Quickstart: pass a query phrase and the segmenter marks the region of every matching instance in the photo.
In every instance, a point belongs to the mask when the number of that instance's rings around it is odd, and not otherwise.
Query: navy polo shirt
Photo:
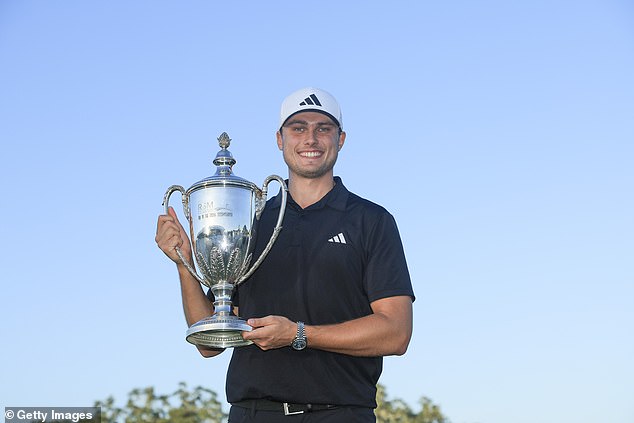
[[[370,303],[381,298],[404,295],[414,297],[400,237],[393,217],[382,207],[349,192],[337,176],[335,187],[318,202],[304,209],[297,205],[289,195],[281,232],[268,255],[253,275],[236,289],[234,302],[243,318],[279,315],[311,325],[331,324],[355,319],[372,313]],[[230,403],[250,399],[267,399],[285,402],[348,405],[374,408],[377,383],[382,370],[382,357],[358,357],[312,349],[308,338],[308,348],[297,352],[290,347],[264,351],[253,345],[234,349],[227,376],[227,398]],[[258,224],[254,260],[258,257],[270,238],[278,216],[281,198],[279,194],[268,202]]]

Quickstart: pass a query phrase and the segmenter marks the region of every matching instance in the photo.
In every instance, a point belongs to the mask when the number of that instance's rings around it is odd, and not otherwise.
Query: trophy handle
[[[266,203],[268,189],[268,185],[275,180],[281,185],[281,192],[282,196],[280,210],[275,228],[268,243],[258,258],[249,271],[240,278],[235,284],[236,287],[252,275],[262,262],[272,247],[282,228],[282,223],[285,211],[287,200],[287,193],[288,189],[284,180],[284,179],[276,175],[270,175],[265,180],[261,192],[261,199],[256,206],[256,220],[259,220]]]
[[[162,205],[164,206],[165,210],[165,214],[168,214],[169,206],[169,198],[175,191],[179,191],[181,194],[184,214],[187,220],[190,221],[189,204],[189,199],[187,194],[185,190],[182,186],[178,185],[171,185],[165,193]],[[188,262],[184,257],[179,247],[175,247],[175,250],[178,256],[182,263],[187,269],[194,278],[200,283],[210,288],[210,285],[205,279],[198,275],[196,271]]]

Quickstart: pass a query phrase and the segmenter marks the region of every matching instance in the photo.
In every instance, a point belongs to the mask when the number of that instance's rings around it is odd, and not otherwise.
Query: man
[[[414,296],[399,234],[393,217],[383,208],[348,191],[333,169],[346,138],[339,104],[328,92],[314,88],[306,88],[289,95],[282,104],[277,144],[288,167],[288,202],[282,230],[271,251],[255,273],[236,289],[234,305],[254,329],[242,335],[255,344],[234,349],[227,377],[227,399],[232,404],[229,422],[374,422],[376,387],[381,372],[383,356],[405,354],[412,332],[412,304]],[[178,246],[191,263],[190,242],[174,211],[159,217],[156,240],[160,248],[177,264],[186,318],[188,326],[213,313],[212,301],[180,262],[174,250]],[[268,202],[260,220],[254,256],[259,256],[272,232],[281,202],[280,194]],[[223,351],[198,347],[204,357],[215,356]]]

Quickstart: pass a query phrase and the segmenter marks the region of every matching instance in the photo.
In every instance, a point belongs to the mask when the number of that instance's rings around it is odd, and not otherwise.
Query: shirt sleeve
[[[377,220],[376,224],[369,232],[366,241],[366,250],[367,264],[364,279],[365,288],[370,302],[389,297],[398,296],[410,296],[414,302],[415,298],[413,290],[402,243],[396,223],[392,215],[385,211]]]

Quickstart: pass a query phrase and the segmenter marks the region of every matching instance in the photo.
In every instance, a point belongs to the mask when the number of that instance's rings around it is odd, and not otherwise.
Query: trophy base
[[[232,315],[228,316],[221,316],[215,315],[201,320],[193,324],[186,332],[186,341],[192,344],[199,346],[215,348],[225,348],[245,346],[252,344],[252,341],[247,341],[242,338],[241,332],[246,331],[251,331],[252,327],[247,324],[243,319]]]

